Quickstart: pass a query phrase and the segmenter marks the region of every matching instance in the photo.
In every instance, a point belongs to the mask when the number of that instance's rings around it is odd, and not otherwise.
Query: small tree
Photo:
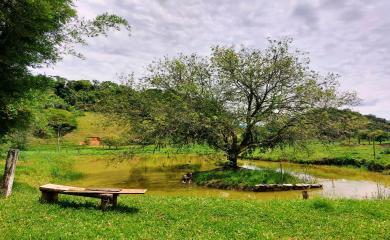
[[[182,55],[173,59],[166,58],[153,64],[149,68],[149,75],[145,78],[150,87],[156,89],[143,91],[140,105],[128,105],[126,113],[132,116],[136,113],[139,119],[133,126],[133,130],[138,132],[140,140],[147,144],[154,143],[186,144],[196,142],[206,143],[215,148],[222,150],[226,154],[230,167],[237,168],[237,159],[239,155],[255,148],[269,148],[290,140],[297,136],[304,138],[308,128],[299,128],[299,125],[304,124],[304,119],[316,109],[340,106],[354,99],[354,94],[346,94],[342,95],[337,92],[337,76],[332,74],[323,77],[309,69],[308,65],[309,61],[304,55],[297,51],[290,51],[290,39],[279,41],[270,41],[270,46],[264,51],[260,50],[243,48],[237,51],[233,48],[213,47],[210,58],[203,58],[196,55],[186,56]],[[128,102],[123,102],[119,107],[117,112],[122,112]],[[138,107],[138,111],[133,110]]]
[[[60,143],[61,137],[72,131],[77,128],[77,123],[74,114],[68,111],[60,109],[51,109],[48,118],[48,125],[56,132],[57,142],[57,151],[60,151]]]
[[[387,140],[388,138],[388,134],[382,130],[377,130],[376,129],[375,134],[374,140],[379,142],[379,144],[382,144],[382,142]]]
[[[115,149],[118,149],[119,146],[123,145],[123,139],[121,137],[117,136],[105,136],[107,137],[102,137],[102,141],[103,145],[108,146],[109,149],[111,149],[111,147],[115,147]]]
[[[371,132],[368,134],[368,137],[372,140],[373,152],[374,160],[376,157],[376,153],[375,142],[378,141],[379,141],[381,145],[381,143],[386,137],[386,133],[384,131],[380,130],[376,130]]]
[[[357,136],[358,134],[358,143],[361,144],[361,140],[365,140],[369,141],[369,132],[370,134],[369,130],[359,130]]]

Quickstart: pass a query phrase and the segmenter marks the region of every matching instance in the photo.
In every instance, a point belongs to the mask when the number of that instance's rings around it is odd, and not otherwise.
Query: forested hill
[[[118,121],[109,114],[110,106],[116,107],[125,101],[131,102],[130,106],[134,106],[134,109],[123,109],[129,113],[141,114],[151,104],[165,101],[158,90],[136,90],[127,85],[107,81],[103,82],[84,80],[69,80],[59,77],[47,77],[39,76],[49,83],[49,87],[46,92],[33,100],[32,106],[41,106],[36,108],[32,107],[30,109],[33,120],[32,126],[27,133],[23,131],[10,132],[5,140],[23,149],[27,138],[31,135],[34,143],[49,142],[54,142],[60,127],[64,142],[75,144],[84,141],[86,137],[95,135],[106,138],[107,142],[131,142],[131,138],[125,126],[118,127]],[[326,126],[320,125],[327,140],[347,140],[352,138],[360,140],[370,140],[374,139],[378,142],[387,141],[390,135],[390,121],[373,115],[363,115],[358,112],[348,110],[328,109],[326,116]],[[149,103],[149,99],[153,99],[153,103]]]

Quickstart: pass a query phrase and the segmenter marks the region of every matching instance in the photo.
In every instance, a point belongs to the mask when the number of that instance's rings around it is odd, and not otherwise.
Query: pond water
[[[78,160],[75,165],[75,170],[83,173],[84,177],[70,184],[86,187],[108,187],[131,188],[147,188],[149,195],[204,196],[218,197],[240,199],[282,199],[301,198],[301,191],[263,192],[258,193],[241,191],[212,189],[191,184],[185,184],[181,183],[181,179],[184,174],[196,170],[209,170],[217,167],[215,157],[208,156],[186,155],[177,155],[171,156],[157,155],[139,156],[128,159],[109,159],[99,158]],[[319,195],[332,198],[375,198],[383,196],[390,196],[390,177],[379,173],[369,172],[362,169],[328,166],[321,166],[315,165],[305,166],[297,164],[283,163],[282,166],[284,171],[293,173],[305,178],[313,178],[318,182],[323,184],[323,189],[310,191],[310,196]],[[280,169],[280,163],[264,161],[240,161],[239,165],[254,168],[265,168]]]

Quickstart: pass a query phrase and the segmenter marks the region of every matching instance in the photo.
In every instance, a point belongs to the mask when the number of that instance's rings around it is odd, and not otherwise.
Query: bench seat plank
[[[42,191],[61,192],[71,190],[84,190],[85,188],[74,187],[62,185],[52,184],[47,184],[40,186],[39,190],[40,189]]]
[[[67,194],[65,193],[84,194],[135,194],[144,194],[148,190],[146,189],[130,189],[108,188],[84,188],[68,186],[63,185],[51,184],[46,184],[39,187],[41,191],[55,192],[62,193]]]
[[[144,194],[146,191],[146,189],[121,189],[120,191],[116,192],[99,191],[81,190],[74,189],[70,189],[70,190],[63,191],[62,193],[69,193],[92,194]]]

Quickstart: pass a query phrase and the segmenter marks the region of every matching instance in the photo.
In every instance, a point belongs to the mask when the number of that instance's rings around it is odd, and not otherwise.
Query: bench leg
[[[45,202],[52,203],[57,202],[58,200],[58,193],[56,192],[50,192],[42,191],[42,193],[41,200]]]
[[[117,194],[113,194],[112,200],[111,204],[112,202],[112,206],[115,206],[113,207],[117,206],[117,199],[118,195]]]
[[[108,196],[102,196],[101,199],[101,208],[103,211],[106,210],[112,200],[112,197]]]

